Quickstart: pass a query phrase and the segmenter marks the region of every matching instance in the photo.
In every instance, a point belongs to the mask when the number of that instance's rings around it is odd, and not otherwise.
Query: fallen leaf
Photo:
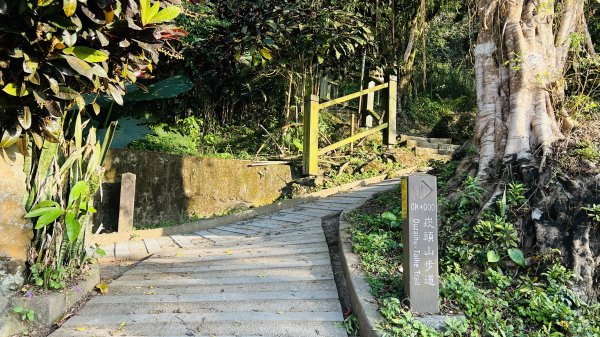
[[[109,290],[109,288],[108,284],[104,283],[99,283],[101,284],[96,285],[96,287],[100,292],[103,295],[107,294]]]

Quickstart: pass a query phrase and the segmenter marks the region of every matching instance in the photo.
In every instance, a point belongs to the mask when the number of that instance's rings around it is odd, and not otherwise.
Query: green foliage
[[[33,142],[29,144],[29,151],[34,151],[38,161],[33,161],[30,157],[27,162],[26,171],[30,185],[26,202],[27,213],[25,217],[35,220],[34,238],[29,256],[30,280],[33,284],[46,289],[62,289],[65,285],[65,281],[75,275],[79,269],[87,263],[90,257],[85,248],[86,236],[90,233],[91,215],[96,212],[93,205],[93,196],[100,186],[102,175],[101,166],[110,143],[116,125],[112,124],[103,142],[97,141],[95,129],[91,129],[85,140],[83,134],[83,126],[80,113],[73,111],[66,116],[64,123],[73,125],[71,140],[61,138],[60,143],[46,142],[38,153]]]
[[[310,1],[248,1],[214,0],[187,5],[188,16],[182,16],[178,21],[189,34],[185,40],[183,52],[187,69],[192,75],[197,86],[195,95],[188,104],[194,104],[201,100],[208,102],[210,109],[202,117],[216,117],[222,121],[240,120],[246,121],[248,117],[257,121],[264,121],[272,117],[290,122],[293,110],[294,121],[298,123],[305,95],[317,89],[320,74],[345,74],[348,67],[355,65],[360,50],[372,42],[373,36],[365,18],[355,9],[350,8],[343,2],[327,5]]]
[[[402,232],[390,225],[402,216],[397,208],[400,203],[398,190],[383,194],[374,201],[351,213],[348,219],[352,224],[353,243],[354,249],[359,255],[373,292],[379,303],[379,309],[384,319],[379,328],[383,336],[595,336],[600,334],[600,304],[594,302],[586,303],[575,293],[573,283],[575,275],[560,263],[560,252],[552,251],[542,255],[529,256],[520,246],[521,232],[512,224],[523,214],[522,209],[527,203],[527,190],[522,183],[515,181],[506,186],[506,191],[496,205],[482,215],[481,219],[470,228],[469,223],[480,206],[482,191],[474,177],[466,177],[456,202],[444,204],[440,219],[440,241],[444,243],[440,254],[441,274],[441,303],[443,311],[463,312],[467,319],[448,320],[441,332],[434,331],[420,323],[401,302],[403,295],[402,275],[393,269],[401,266],[402,246]],[[593,205],[584,209],[595,216],[593,209],[598,208]],[[442,196],[449,191],[442,190]]]
[[[34,310],[23,308],[25,307],[20,306],[16,306],[12,308],[12,312],[20,316],[21,320],[24,321],[34,321],[35,319],[35,314]]]
[[[581,209],[586,211],[589,218],[593,220],[594,222],[599,223],[600,223],[600,204],[594,204],[587,207],[582,207]]]
[[[179,120],[175,126],[170,126],[164,122],[151,127],[153,134],[146,134],[144,138],[133,141],[128,147],[131,148],[141,150],[161,152],[180,155],[215,157],[215,158],[230,159],[234,158],[241,159],[253,159],[252,155],[248,153],[248,150],[258,151],[260,139],[257,132],[246,127],[223,127],[207,134],[203,134],[204,121],[194,117],[189,117]]]
[[[137,1],[54,1],[4,1],[0,2],[0,30],[4,31],[0,39],[0,85],[3,89],[0,93],[0,132],[2,139],[0,146],[5,147],[15,144],[27,131],[31,134],[38,149],[44,145],[43,137],[54,142],[60,141],[62,128],[61,119],[66,110],[76,108],[81,112],[85,105],[82,93],[108,93],[117,103],[122,104],[126,83],[135,82],[138,77],[147,77],[158,60],[158,54],[165,41],[182,36],[182,32],[163,23],[174,19],[180,8],[170,5],[171,1],[162,1],[164,8],[159,11],[159,1],[141,15]],[[99,113],[99,107],[93,102],[94,112]],[[143,0],[142,8],[150,4],[149,0]]]
[[[574,150],[574,153],[578,156],[583,159],[586,159],[591,161],[595,161],[600,160],[600,151],[595,143],[591,142],[582,142],[579,144],[579,148]]]
[[[346,318],[343,323],[344,328],[349,335],[359,335],[359,322],[357,317],[353,314],[352,314]]]

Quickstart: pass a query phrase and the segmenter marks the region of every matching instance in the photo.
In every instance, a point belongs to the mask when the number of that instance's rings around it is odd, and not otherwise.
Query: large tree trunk
[[[552,0],[478,0],[478,9],[480,28],[475,52],[478,111],[474,141],[478,149],[477,178],[487,186],[493,186],[490,195],[497,196],[503,189],[507,179],[518,179],[528,184],[532,195],[530,201],[532,212],[531,218],[524,222],[523,229],[527,236],[526,242],[534,248],[541,250],[557,248],[562,250],[566,261],[583,277],[582,294],[594,295],[593,282],[598,276],[598,250],[594,251],[597,240],[590,236],[590,228],[585,218],[577,220],[575,214],[581,214],[580,208],[597,196],[590,196],[587,184],[600,183],[584,179],[576,183],[561,181],[553,170],[553,144],[562,139],[572,125],[563,104],[565,93],[564,76],[568,61],[571,34],[577,32],[585,33],[584,0],[564,0],[559,3]]]

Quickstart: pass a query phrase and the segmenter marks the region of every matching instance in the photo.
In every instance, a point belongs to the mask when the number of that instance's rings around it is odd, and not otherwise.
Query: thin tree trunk
[[[411,23],[411,27],[408,36],[407,44],[402,57],[399,63],[398,96],[399,104],[402,106],[406,106],[408,99],[408,95],[416,56],[417,48],[415,47],[415,43],[421,36],[424,32],[426,22],[425,18],[426,14],[427,4],[427,0],[420,0],[419,6],[417,10],[416,14]]]

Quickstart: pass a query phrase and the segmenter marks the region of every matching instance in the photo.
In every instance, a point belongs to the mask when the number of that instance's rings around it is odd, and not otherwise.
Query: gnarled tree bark
[[[532,195],[530,200],[532,215],[522,229],[530,236],[527,240],[533,248],[540,249],[557,248],[562,250],[566,261],[583,279],[581,293],[590,296],[595,296],[594,279],[598,280],[598,243],[590,234],[589,222],[584,219],[577,219],[581,214],[580,208],[595,197],[588,192],[596,188],[594,179],[575,182],[576,189],[570,179],[558,179],[552,168],[553,162],[547,159],[551,157],[555,142],[562,139],[572,124],[563,105],[565,94],[564,76],[568,63],[571,34],[576,33],[587,34],[584,12],[585,0],[478,0],[477,5],[480,29],[475,50],[476,81],[478,106],[474,143],[478,149],[477,178],[487,186],[492,186],[489,194],[502,189],[503,179],[509,171],[528,185]]]

